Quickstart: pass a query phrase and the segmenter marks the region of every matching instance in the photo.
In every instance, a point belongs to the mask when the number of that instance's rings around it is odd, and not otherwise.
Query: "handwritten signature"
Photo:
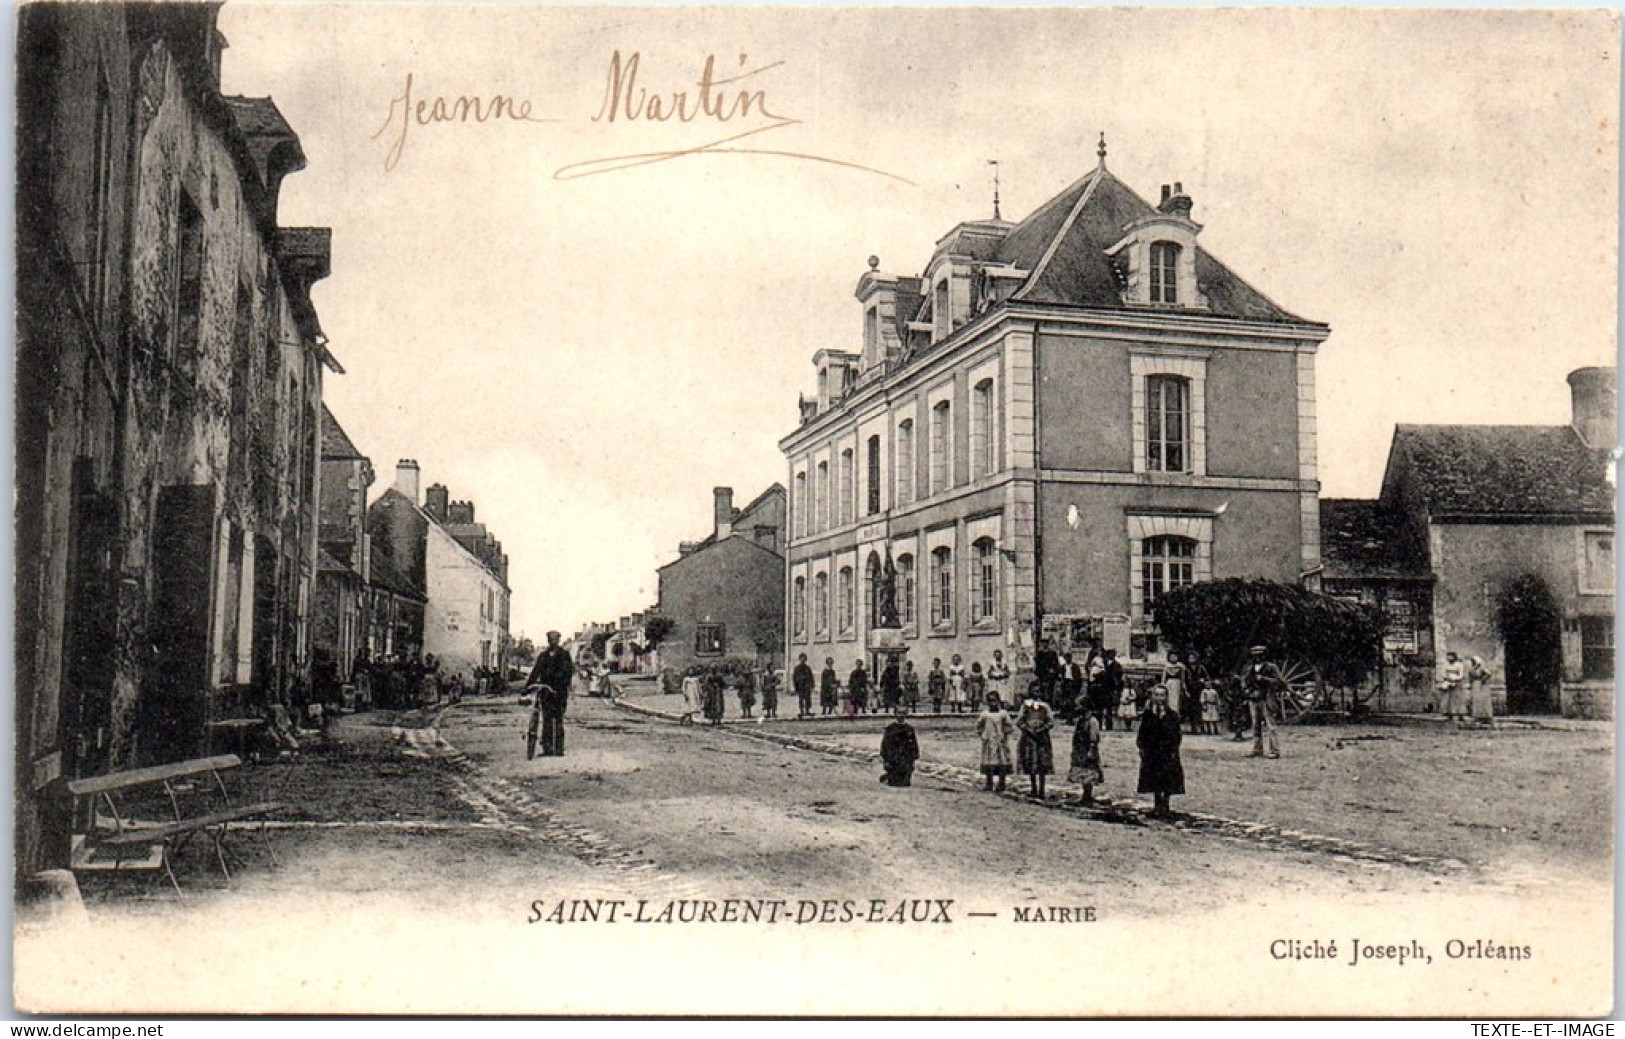
[[[716,55],[707,55],[693,88],[652,92],[638,84],[642,52],[625,57],[616,49],[609,59],[600,108],[589,120],[599,124],[690,124],[726,128],[724,135],[689,146],[657,151],[608,155],[569,163],[555,170],[554,179],[563,181],[618,172],[654,164],[705,155],[763,156],[824,164],[864,172],[912,185],[905,177],[859,163],[812,153],[741,144],[762,135],[802,124],[802,120],[779,113],[756,78],[785,64],[782,60],[751,67],[747,54],[738,55],[738,68],[730,75],[718,75]],[[414,76],[408,73],[402,93],[391,100],[389,114],[372,138],[392,133],[384,163],[386,172],[395,169],[404,154],[411,126],[448,122],[477,123],[558,123],[564,120],[535,115],[531,101],[502,95],[413,98]]]

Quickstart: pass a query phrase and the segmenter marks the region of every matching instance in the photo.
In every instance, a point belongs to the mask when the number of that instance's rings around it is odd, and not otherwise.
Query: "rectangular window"
[[[1584,537],[1584,569],[1581,592],[1599,594],[1612,594],[1615,586],[1615,571],[1612,532],[1585,532]]]
[[[997,572],[998,552],[996,545],[990,538],[982,538],[975,544],[970,577],[972,582],[970,596],[972,623],[993,622],[997,620],[997,606],[998,576]]]
[[[721,655],[725,648],[725,625],[716,623],[701,623],[696,626],[695,643],[695,654],[702,656]]]
[[[829,493],[829,467],[827,462],[819,462],[817,466],[814,493],[813,531],[826,530],[829,525],[828,499]]]
[[[1188,538],[1172,536],[1157,536],[1144,539],[1142,546],[1142,577],[1143,611],[1147,619],[1151,616],[1158,598],[1170,590],[1191,585],[1194,581],[1196,542]]]
[[[844,635],[853,633],[855,618],[855,592],[853,571],[849,566],[840,570],[838,575],[837,596],[838,625],[840,633]]]
[[[853,519],[854,503],[854,459],[853,452],[850,448],[842,451],[840,458],[838,506],[836,511],[839,523],[850,523]]]
[[[913,555],[903,555],[896,560],[899,623],[905,628],[912,628],[916,622],[916,579]]]
[[[1610,616],[1580,616],[1582,660],[1582,677],[1586,680],[1612,680],[1614,676],[1614,617]]]
[[[1183,378],[1174,376],[1151,376],[1146,379],[1146,468],[1152,471],[1187,472],[1187,456],[1189,401],[1189,381]]]
[[[829,613],[828,580],[827,573],[818,573],[814,579],[814,621],[816,634],[822,637],[827,637],[829,629]]]
[[[1180,246],[1172,242],[1154,242],[1150,248],[1150,302],[1156,303],[1174,304],[1178,302],[1177,283],[1177,274]]]
[[[804,639],[806,634],[806,582],[804,577],[797,577],[793,584],[791,608],[792,620],[792,631],[797,639]]]
[[[794,476],[792,502],[791,506],[794,517],[794,531],[796,538],[805,537],[808,532],[808,526],[807,473],[798,471]]]
[[[938,548],[932,552],[932,590],[931,619],[933,626],[938,628],[950,626],[953,620],[953,568],[951,551],[946,548]]]

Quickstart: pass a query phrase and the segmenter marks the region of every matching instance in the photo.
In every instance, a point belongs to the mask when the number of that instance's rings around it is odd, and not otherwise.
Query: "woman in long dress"
[[[1021,735],[1018,745],[1018,761],[1021,772],[1028,777],[1031,795],[1041,799],[1045,797],[1046,777],[1053,772],[1053,746],[1051,733],[1054,723],[1054,717],[1047,703],[1038,697],[1036,688],[1023,703],[1015,724]]]
[[[1136,743],[1141,755],[1138,793],[1151,793],[1154,798],[1153,817],[1164,818],[1170,815],[1169,799],[1172,794],[1185,794],[1184,776],[1180,754],[1182,736],[1178,714],[1168,709],[1166,689],[1158,685],[1152,692],[1150,704],[1140,720]]]
[[[1093,786],[1105,783],[1100,752],[1101,740],[1101,724],[1097,715],[1086,711],[1079,716],[1073,735],[1068,781],[1079,784],[1081,788],[1079,803],[1093,803]]]
[[[1194,719],[1198,714],[1186,701],[1185,690],[1187,670],[1177,653],[1169,652],[1162,670],[1162,684],[1168,691],[1168,708],[1185,719]]]
[[[993,658],[985,673],[988,691],[998,693],[1002,701],[1014,703],[1009,686],[1012,673],[1004,659],[1002,651],[995,649],[993,653]]]
[[[985,789],[1001,792],[1005,789],[1006,779],[1012,772],[1012,758],[1009,739],[1016,733],[1015,724],[996,695],[989,695],[986,708],[977,718],[976,729],[981,745],[981,770],[985,778]]]
[[[948,697],[950,706],[953,713],[961,713],[966,705],[966,670],[959,655],[954,653],[948,671]]]

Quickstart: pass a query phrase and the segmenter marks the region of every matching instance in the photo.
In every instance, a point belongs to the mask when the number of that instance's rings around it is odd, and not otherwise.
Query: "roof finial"
[[[1097,148],[1097,152],[1100,168],[1104,169],[1106,164],[1107,150],[1105,135],[1103,131],[1099,134],[1099,140]]]
[[[994,167],[994,187],[993,210],[993,219],[997,221],[1002,219],[1000,207],[1000,195],[999,160],[995,159],[987,160],[988,164]]]

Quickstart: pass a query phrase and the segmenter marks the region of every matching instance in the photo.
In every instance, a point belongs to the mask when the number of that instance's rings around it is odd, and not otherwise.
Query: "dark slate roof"
[[[1119,281],[1106,251],[1122,239],[1129,224],[1159,212],[1101,166],[1041,206],[1007,233],[994,258],[1031,273],[1027,281],[1013,296],[1017,300],[1111,309],[1130,309],[1123,303]],[[1208,298],[1208,314],[1263,322],[1312,323],[1277,306],[1198,246],[1196,258],[1197,288]]]
[[[1456,516],[1520,516],[1613,515],[1614,490],[1607,480],[1607,454],[1587,448],[1570,426],[1491,426],[1403,425],[1396,427],[1391,455],[1405,459],[1432,518]]]
[[[1409,544],[1392,521],[1392,514],[1378,499],[1327,499],[1320,500],[1323,576],[1329,579],[1348,578],[1428,579],[1426,561],[1418,557],[1417,546]]]
[[[322,460],[347,460],[351,459],[368,460],[354,445],[327,406],[323,403],[321,454]]]

